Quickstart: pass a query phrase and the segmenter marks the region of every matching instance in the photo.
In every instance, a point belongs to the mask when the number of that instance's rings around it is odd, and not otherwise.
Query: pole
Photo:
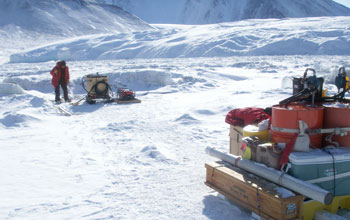
[[[307,197],[328,205],[332,203],[333,198],[333,194],[313,184],[308,183],[304,181],[293,177],[285,173],[275,169],[260,165],[254,162],[249,160],[243,159],[241,157],[219,151],[214,148],[207,147],[205,151],[211,156],[215,157],[231,164],[232,165],[247,171],[256,175],[263,178],[287,188],[293,191],[301,194]]]

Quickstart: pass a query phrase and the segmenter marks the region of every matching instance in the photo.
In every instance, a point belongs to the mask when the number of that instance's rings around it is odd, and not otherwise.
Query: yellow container
[[[251,159],[251,151],[250,147],[246,146],[244,150],[244,152],[242,156],[242,158],[249,160]]]
[[[328,90],[326,89],[325,88],[322,92],[322,97],[327,97],[327,94]]]
[[[269,137],[269,132],[268,130],[264,130],[260,131],[259,130],[257,125],[248,125],[243,128],[243,137],[256,136],[259,138],[259,141],[268,141]]]
[[[332,202],[330,205],[326,205],[317,201],[313,200],[311,200],[304,202],[302,210],[303,214],[303,220],[313,220],[316,212],[318,211],[325,210],[336,215],[339,210],[344,209],[350,209],[350,195],[346,195],[344,196],[338,196],[334,197]]]

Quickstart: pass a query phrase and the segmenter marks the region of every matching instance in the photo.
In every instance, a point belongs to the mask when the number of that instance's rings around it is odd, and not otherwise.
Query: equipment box
[[[229,153],[235,155],[243,155],[243,151],[241,150],[240,149],[242,143],[243,131],[243,127],[230,125],[230,134],[229,132],[230,140],[230,146]]]
[[[334,148],[324,150],[318,149],[312,150],[309,152],[292,152],[289,156],[289,162],[291,166],[288,172],[291,175],[302,180],[312,183],[332,193],[336,196],[345,195],[350,195],[350,148]]]
[[[93,75],[91,74],[86,76],[86,89],[90,95],[92,95],[107,96],[109,93],[108,81],[108,76],[104,75],[98,75],[100,74]]]
[[[258,177],[241,169],[233,167],[223,162],[211,162],[205,164],[206,170],[206,180],[205,184],[225,196],[225,197],[239,206],[245,208],[266,219],[278,220],[293,219],[302,219],[302,209],[304,198],[302,195],[296,195],[290,191],[271,182]]]

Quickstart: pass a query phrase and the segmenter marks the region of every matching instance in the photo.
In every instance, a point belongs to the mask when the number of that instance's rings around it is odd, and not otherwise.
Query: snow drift
[[[297,19],[280,19],[248,20],[237,22],[195,26],[177,26],[157,25],[158,29],[141,32],[91,36],[59,42],[33,50],[15,54],[10,57],[11,62],[40,62],[63,59],[70,60],[93,60],[116,59],[149,58],[201,57],[212,57],[216,56],[225,57],[237,55],[350,55],[350,17],[321,17],[319,18]]]
[[[24,92],[24,91],[18,84],[6,83],[0,83],[0,96],[5,96],[19,94],[23,94]]]

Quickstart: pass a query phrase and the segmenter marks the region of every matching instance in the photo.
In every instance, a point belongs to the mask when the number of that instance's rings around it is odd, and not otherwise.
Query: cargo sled
[[[256,219],[302,219],[306,220],[319,219],[349,219],[350,215],[350,102],[344,95],[349,91],[349,80],[343,67],[339,71],[335,84],[338,88],[338,94],[331,96],[326,96],[323,87],[324,80],[316,76],[316,71],[312,69],[307,69],[302,78],[293,78],[293,95],[270,108],[269,118],[265,118],[266,109],[247,108],[233,110],[228,113],[225,121],[230,124],[230,144],[228,152],[223,152],[208,147],[205,151],[219,161],[205,163],[206,179],[205,184],[218,192],[234,203],[251,211]],[[311,71],[312,75],[308,76]]]

